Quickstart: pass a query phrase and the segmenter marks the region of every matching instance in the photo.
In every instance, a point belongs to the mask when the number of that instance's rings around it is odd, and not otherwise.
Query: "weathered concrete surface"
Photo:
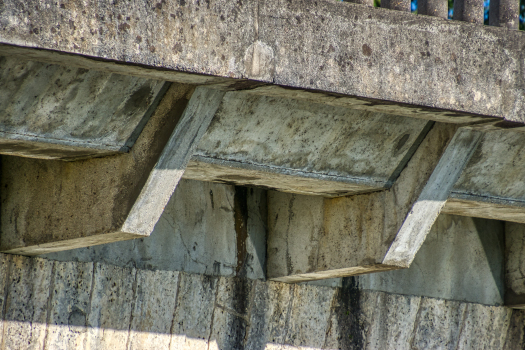
[[[0,57],[0,153],[47,159],[75,159],[106,155],[129,151],[170,84],[160,81],[70,67],[21,60],[16,57]]]
[[[180,117],[193,90],[192,86],[172,84],[170,88],[138,138],[130,153],[121,155],[74,162],[43,160],[6,156],[2,156],[1,193],[0,251],[28,254],[39,254],[134,238],[137,236],[120,231],[121,227]]]
[[[424,120],[362,111],[276,97],[266,97],[240,92],[229,92],[225,96],[207,131],[200,142],[184,175],[185,178],[265,187],[287,192],[320,195],[334,197],[375,191],[390,188],[433,124]]]
[[[149,237],[42,255],[46,258],[63,261],[99,262],[124,267],[134,267],[142,269],[180,271],[191,273],[220,276],[238,276],[264,280],[266,263],[266,191],[254,188],[245,189],[228,185],[188,180],[182,180],[167,205],[153,232]],[[237,213],[242,213],[246,230],[241,229],[236,223]]]
[[[524,53],[525,37],[519,32],[440,19],[328,0],[283,2],[278,0],[262,0],[246,2],[217,1],[151,2],[93,2],[89,4],[32,1],[21,3],[14,0],[3,1],[0,16],[0,43],[4,44],[3,53],[19,51],[32,59],[58,62],[158,77],[169,80],[197,83],[224,83],[224,78],[244,78],[301,89],[308,89],[357,96],[352,102],[365,108],[387,101],[390,114],[435,114],[452,120],[457,115],[481,114],[522,122],[524,77],[521,67]],[[16,47],[39,48],[29,53]],[[217,77],[192,76],[186,73],[198,73]]]
[[[270,191],[268,197],[268,278],[290,282],[352,275],[394,268],[381,264],[389,247],[396,236],[410,209],[418,197],[439,160],[441,155],[457,129],[453,125],[436,124],[423,141],[394,184],[389,190],[379,192],[332,199],[288,194]]]
[[[149,236],[154,228],[183,175],[186,167],[197,146],[207,129],[221,102],[224,95],[222,91],[197,87],[175,127],[149,175],[137,198],[126,217],[119,231],[140,236]]]
[[[519,132],[491,130],[485,132],[477,148],[454,187],[448,200],[443,210],[447,213],[453,214],[489,218],[517,222],[525,222],[525,152],[524,148],[525,142],[525,135]]]
[[[490,3],[489,14],[489,25],[502,27],[510,29],[518,30],[520,22],[519,20],[520,12],[520,5],[519,1],[511,0],[496,0]]]
[[[450,142],[417,200],[412,207],[388,251],[382,263],[388,265],[403,267],[409,267],[418,251],[442,210],[455,184],[478,145],[483,134],[479,131],[460,127]]]
[[[214,277],[166,271],[146,271],[89,263],[53,262],[37,258],[17,257],[1,255],[0,259],[7,267],[0,276],[0,290],[10,305],[1,309],[0,349],[31,349],[52,348],[98,349],[102,348],[123,349],[336,349],[519,349],[523,347],[524,312],[501,307],[360,290],[352,278],[346,279],[342,288],[296,285],[273,282],[251,281],[238,278]],[[16,295],[18,290],[33,291],[25,297]],[[33,337],[25,337],[31,328],[38,330]],[[11,333],[18,328],[22,333]]]
[[[525,268],[524,264],[525,242],[525,225],[511,222],[507,222],[505,225],[505,305],[516,308],[525,308]]]
[[[381,291],[398,294],[425,296],[452,300],[473,302],[488,305],[503,305],[505,286],[504,280],[505,260],[505,236],[504,223],[499,221],[447,215],[440,215],[409,268],[405,269],[369,274],[356,277],[360,289],[367,290]]]

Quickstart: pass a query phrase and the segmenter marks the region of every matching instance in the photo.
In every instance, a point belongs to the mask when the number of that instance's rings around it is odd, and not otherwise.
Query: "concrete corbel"
[[[164,208],[176,187],[197,144],[206,130],[222,99],[224,92],[198,87],[191,96],[192,87],[174,84],[162,101],[129,154],[74,162],[68,162],[10,157],[2,158],[2,213],[0,247],[1,252],[29,255],[34,255],[148,236],[152,231]],[[192,98],[187,101],[188,94]]]
[[[457,129],[437,124],[425,139],[391,189],[376,193],[333,199],[286,195],[274,192],[269,194],[268,278],[279,281],[294,282],[347,276],[409,267],[417,252],[445,204],[453,187],[482,137],[482,131],[463,128]]]

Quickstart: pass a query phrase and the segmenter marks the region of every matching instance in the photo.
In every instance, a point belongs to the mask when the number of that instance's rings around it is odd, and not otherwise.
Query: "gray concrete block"
[[[0,254],[0,307],[1,305],[0,312],[0,324],[2,331],[5,324],[5,304],[6,302],[8,289],[9,269],[11,261],[11,255]],[[3,330],[0,334],[0,343],[4,343],[4,336]]]
[[[248,189],[238,188],[228,185],[188,180],[182,180],[167,205],[153,232],[149,237],[42,255],[49,259],[65,261],[75,260],[89,262],[94,261],[124,267],[134,267],[142,269],[181,271],[192,273],[222,276],[243,276],[253,279],[265,279],[266,259],[266,190],[252,188]],[[247,210],[245,214],[247,229],[243,237],[237,230],[235,224],[235,212],[239,210],[241,205]],[[236,200],[236,191],[243,192],[242,199]]]
[[[225,96],[219,108],[185,172],[184,177],[191,179],[258,186],[289,192],[334,197],[367,192],[390,188],[427,133],[432,124],[424,120],[362,111],[276,97],[267,97],[238,92],[229,92]]]
[[[8,281],[8,298],[14,302],[7,309],[28,315],[35,305],[42,305],[41,312],[34,314],[37,319],[47,312],[48,317],[40,324],[5,319],[0,333],[3,337],[2,349],[11,349],[4,344],[13,344],[15,349],[25,348],[98,349],[104,344],[113,348],[228,349],[244,348],[249,349],[417,349],[437,348],[442,349],[521,349],[523,345],[523,311],[479,304],[359,290],[353,278],[346,278],[342,288],[309,286],[226,277],[221,278],[164,271],[149,271],[117,268],[101,264],[88,264],[76,262],[60,263],[25,257],[17,257],[16,270],[2,271],[4,280]],[[6,336],[5,329],[26,329],[37,326],[47,329],[45,344],[39,343],[39,337],[19,339],[18,334],[10,333]],[[246,337],[234,337],[235,319],[241,320]],[[23,292],[20,296],[9,294]],[[51,292],[51,301],[46,302]]]
[[[296,348],[300,349],[304,347],[323,348],[329,327],[329,323],[332,301],[336,292],[333,288],[307,285],[294,287],[291,303],[291,307],[288,321],[285,329],[286,333],[284,342]]]
[[[2,349],[39,349],[43,348],[47,330],[47,323],[49,315],[49,301],[52,284],[52,274],[54,262],[43,259],[28,259],[18,256],[12,256],[9,277],[7,285],[7,296],[4,320]]]
[[[462,328],[457,345],[457,349],[504,349],[506,335],[510,322],[512,311],[507,308],[490,307],[477,304],[468,304],[466,311],[467,315]]]
[[[517,312],[517,310],[513,310],[512,314],[510,318],[510,323],[507,331],[504,348],[506,350],[518,350],[522,345],[522,341],[519,339],[523,339],[524,334],[524,330],[521,325],[524,319],[525,313],[524,311]]]
[[[503,222],[490,220],[447,215],[439,216],[409,269],[375,273],[357,277],[360,289],[382,291],[391,293],[422,296],[478,303],[488,305],[503,305],[505,290],[505,254],[505,231]]]
[[[364,345],[364,349],[389,349],[394,350],[402,348],[409,344],[411,340],[413,329],[410,327],[416,323],[421,300],[420,297],[370,292],[364,295],[364,300],[362,303],[362,311],[365,316],[366,314],[364,327],[367,333],[367,340]],[[385,320],[397,320],[397,322],[385,322]],[[405,315],[401,319],[399,315]]]
[[[380,265],[384,257],[410,209],[428,180],[448,142],[457,128],[450,125],[436,124],[423,141],[390,190],[333,199],[269,192],[268,201],[268,278],[291,282],[338,277],[384,270],[393,267]]]
[[[525,250],[525,225],[511,222],[507,222],[505,225],[505,304],[510,307],[525,309],[525,260],[523,257]]]
[[[213,316],[212,327],[209,343],[209,349],[234,349],[245,342],[247,331],[250,325],[249,321],[250,311],[252,307],[251,303],[254,291],[253,286],[255,282],[246,279],[238,278],[220,278],[218,282],[217,296]]]
[[[94,274],[89,313],[87,317],[87,333],[86,348],[99,349],[128,349],[129,326],[131,321],[133,302],[136,296],[135,292],[138,287],[135,283],[137,273],[135,269],[120,268],[113,266],[94,263]]]
[[[0,125],[0,154],[9,154],[34,158],[71,160],[127,152],[132,146],[169,86],[163,81],[147,79],[83,69],[29,61],[22,61],[16,57],[0,57],[0,113],[2,117]]]
[[[284,343],[287,332],[287,326],[291,313],[291,308],[295,286],[281,283],[254,281],[255,289],[253,296],[253,300],[249,318],[250,326],[247,333],[245,349],[250,350],[255,350],[265,346],[269,348]]]
[[[420,304],[417,317],[414,324],[414,328],[410,346],[416,348],[423,349],[432,348],[455,349],[460,338],[461,327],[465,319],[466,311],[469,305],[454,301],[449,301],[426,298],[422,298]]]
[[[187,103],[193,87],[174,84],[167,93],[139,137],[130,153],[109,157],[70,162],[32,159],[8,156],[2,156],[2,213],[0,250],[6,252],[33,255],[135,238],[135,236],[119,230],[130,211]]]
[[[180,274],[181,278],[172,331],[172,349],[201,349],[208,346],[210,337],[212,330],[212,322],[218,290],[218,279],[213,277],[208,276],[185,274]]]
[[[285,86],[358,96],[352,102],[372,109],[380,103],[393,114],[438,114],[449,120],[467,114],[494,116],[514,121],[523,121],[521,114],[525,100],[522,94],[524,79],[520,69],[525,38],[519,32],[462,23],[384,9],[377,9],[346,2],[301,0],[284,4],[278,0],[242,2],[218,1],[210,4],[198,2],[164,3],[161,8],[126,2],[112,4],[97,2],[87,8],[76,4],[45,4],[34,0],[21,7],[14,0],[5,2],[0,20],[4,29],[0,37],[0,42],[6,45],[44,49],[24,53],[32,58],[60,60],[67,65],[73,62],[86,66],[101,66],[105,68],[164,77],[168,80],[200,83],[214,81],[213,76],[222,84],[225,78],[246,78]],[[31,16],[25,7],[39,13],[38,17]],[[124,68],[114,61],[130,64]],[[94,62],[90,57],[105,61]]]
[[[130,329],[135,330],[129,334],[128,347],[134,349],[150,349],[154,343],[156,349],[168,350],[170,347],[170,332],[174,318],[175,308],[177,302],[179,279],[179,273],[171,271],[153,271],[137,270],[136,280],[134,284],[135,292],[133,306],[130,322]]]
[[[53,274],[50,289],[51,289],[50,300],[47,311],[49,315],[46,321],[47,325],[46,335],[44,341],[44,348],[52,348],[71,349],[81,347],[86,340],[87,336],[87,319],[90,310],[91,292],[93,277],[93,263],[55,262]]]

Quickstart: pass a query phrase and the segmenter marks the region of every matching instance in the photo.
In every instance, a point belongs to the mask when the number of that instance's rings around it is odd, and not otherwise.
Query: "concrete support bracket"
[[[384,259],[382,264],[408,268],[425,239],[435,221],[442,210],[456,182],[480,141],[483,133],[477,130],[465,128],[460,128],[454,136],[422,192],[409,213]]]
[[[221,102],[224,95],[224,91],[202,88],[196,89],[180,121],[176,127],[140,194],[122,227],[123,232],[146,236],[150,235],[181,178],[187,165],[199,142],[206,131]]]

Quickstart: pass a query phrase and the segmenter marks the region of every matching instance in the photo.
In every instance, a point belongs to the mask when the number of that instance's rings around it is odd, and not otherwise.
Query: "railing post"
[[[418,0],[418,14],[438,17],[446,19],[448,18],[448,2],[445,0]]]
[[[455,0],[453,9],[454,11],[453,18],[454,20],[465,21],[465,22],[483,24],[484,22],[484,11],[483,0]]]
[[[519,0],[491,0],[489,10],[489,25],[496,26],[505,27],[509,29],[519,29]]]
[[[381,7],[384,8],[401,11],[410,12],[411,10],[411,1],[409,0],[381,0]]]
[[[372,7],[374,6],[374,0],[343,0],[343,2],[349,2],[358,4],[367,5],[367,6]]]

